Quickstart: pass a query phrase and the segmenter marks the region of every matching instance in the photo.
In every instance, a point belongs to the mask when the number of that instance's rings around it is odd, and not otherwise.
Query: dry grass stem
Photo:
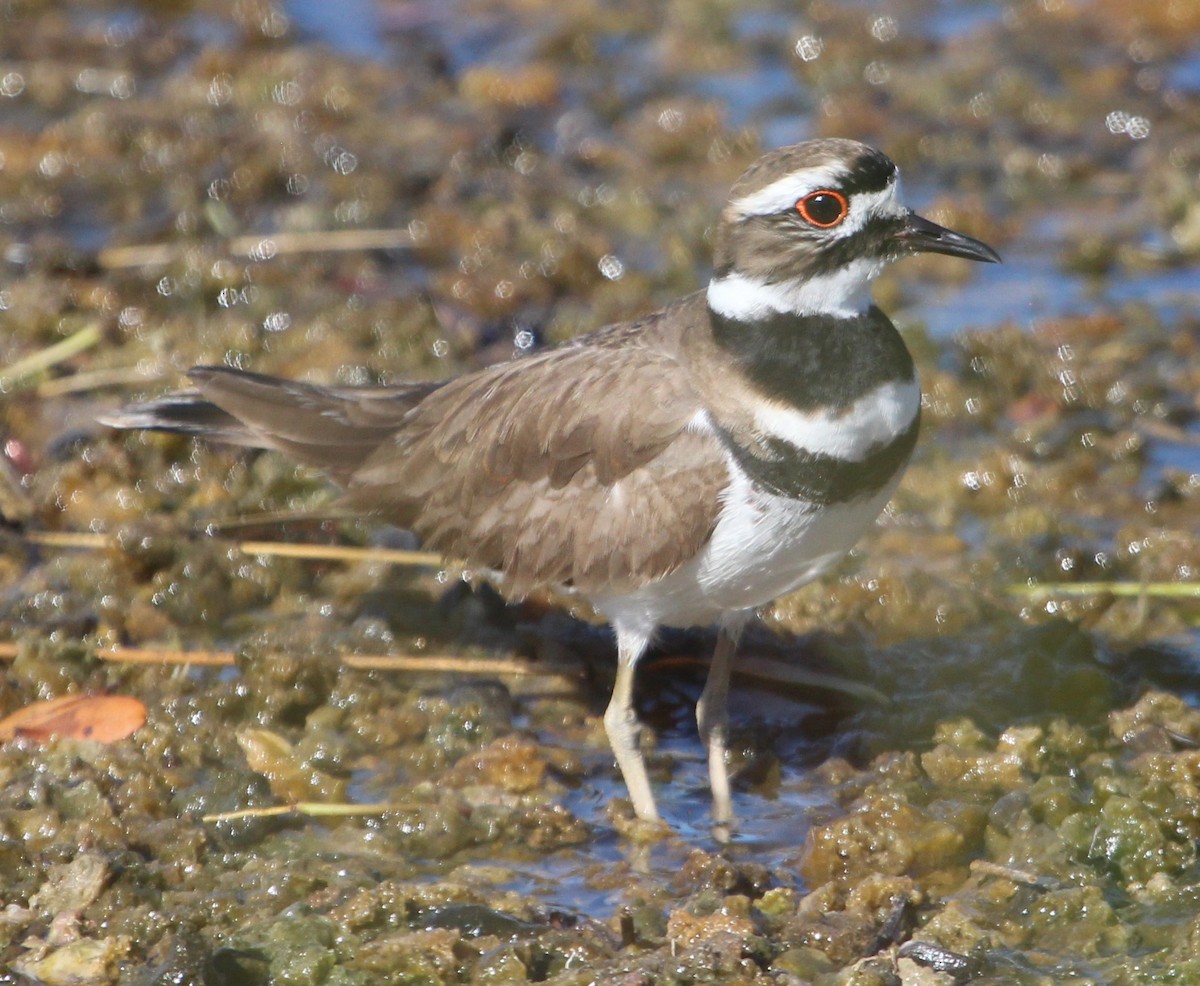
[[[311,817],[346,817],[384,814],[388,812],[406,810],[412,806],[389,802],[364,804],[307,802],[297,802],[284,805],[250,808],[201,816],[202,821],[210,823],[238,820],[248,818],[274,817],[292,814],[305,815]]]
[[[339,561],[349,563],[361,562],[419,566],[442,566],[447,562],[439,553],[396,549],[267,541],[243,541],[232,545],[243,553],[263,557],[285,557],[316,561]],[[42,547],[64,549],[98,550],[117,546],[115,539],[109,534],[65,531],[30,531],[23,535],[24,540]]]
[[[471,658],[452,655],[424,655],[344,655],[342,661],[347,667],[357,670],[464,674],[471,675],[536,675],[577,678],[581,670],[572,666],[506,658]],[[113,663],[153,665],[229,667],[235,665],[235,654],[230,651],[184,650],[175,648],[99,647],[93,652],[98,659]],[[15,642],[0,642],[0,661],[16,659],[20,647]]]
[[[33,353],[11,364],[0,372],[0,394],[6,394],[18,388],[31,378],[60,363],[96,345],[101,341],[102,333],[98,323],[92,323],[60,341]]]
[[[242,235],[228,239],[225,245],[230,254],[259,260],[268,260],[277,255],[322,252],[398,249],[412,245],[412,235],[406,227],[385,229],[345,229],[341,230]],[[101,250],[97,256],[97,261],[101,267],[109,270],[167,265],[181,257],[196,245],[188,243],[160,243],[112,247]]]
[[[1010,585],[1007,590],[1010,594],[1038,598],[1053,596],[1074,596],[1109,595],[1123,597],[1149,597],[1187,599],[1200,599],[1200,582],[1080,582],[1076,583],[1044,583],[1036,585],[1016,584]]]

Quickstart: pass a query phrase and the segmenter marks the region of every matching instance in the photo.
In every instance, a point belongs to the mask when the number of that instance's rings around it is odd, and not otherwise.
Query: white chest
[[[713,537],[697,560],[696,581],[703,594],[723,609],[757,607],[819,576],[843,556],[874,522],[895,489],[892,482],[872,495],[847,502],[816,507],[806,502],[775,495],[755,486],[736,469]]]
[[[821,575],[840,559],[875,521],[899,483],[900,471],[881,487],[844,501],[821,504],[768,491],[747,475],[732,454],[726,454],[730,477],[712,537],[694,560],[667,576],[626,595],[594,600],[598,609],[610,617],[651,627],[658,624],[689,625],[708,623],[732,611],[757,608]],[[847,462],[862,461],[871,449],[907,431],[919,410],[919,390],[915,382],[882,386],[835,416],[826,412],[810,413],[763,406],[756,417],[761,431],[802,451]],[[702,413],[692,424],[696,430],[712,431],[711,421]]]

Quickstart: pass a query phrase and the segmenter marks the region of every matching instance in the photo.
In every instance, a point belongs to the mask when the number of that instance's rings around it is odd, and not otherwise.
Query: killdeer
[[[428,547],[498,574],[515,597],[538,585],[555,585],[584,596],[614,627],[619,653],[615,684],[603,723],[638,817],[659,818],[642,755],[632,692],[636,666],[658,626],[718,625],[717,645],[696,715],[707,753],[715,827],[726,830],[733,817],[726,754],[729,670],[742,627],[755,609],[827,572],[873,522],[893,493],[917,439],[921,395],[910,353],[890,320],[870,301],[869,284],[887,263],[920,251],[996,263],[1000,257],[986,244],[923,219],[900,203],[897,167],[883,153],[855,141],[825,138],[777,150],[756,161],[736,183],[716,229],[714,273],[708,287],[637,321],[608,326],[552,349],[440,382],[380,387],[323,387],[219,367],[198,367],[189,372],[194,389],[128,407],[104,419],[112,427],[180,432],[283,452],[325,472],[343,488],[348,504],[414,529]]]

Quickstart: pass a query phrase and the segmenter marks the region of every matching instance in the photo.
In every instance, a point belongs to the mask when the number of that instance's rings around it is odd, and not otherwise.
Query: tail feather
[[[188,373],[197,388],[126,407],[100,418],[101,423],[117,428],[174,432],[247,447],[278,449],[337,478],[344,478],[402,427],[406,414],[439,384],[416,384],[387,387],[356,387],[330,388],[221,367],[196,367]]]
[[[251,447],[267,447],[245,424],[204,397],[198,390],[186,390],[169,393],[159,398],[127,405],[97,418],[99,423],[108,427],[124,430],[144,430],[184,434],[220,442]]]

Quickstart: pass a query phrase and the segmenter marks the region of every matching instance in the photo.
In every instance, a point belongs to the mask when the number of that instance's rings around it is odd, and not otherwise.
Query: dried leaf
[[[300,777],[302,773],[293,745],[284,737],[270,730],[258,728],[248,728],[239,731],[236,735],[236,739],[244,754],[251,769],[265,776],[272,782],[277,780],[292,781]]]
[[[0,742],[21,736],[41,740],[57,737],[95,740],[102,743],[111,743],[128,737],[146,722],[146,707],[140,700],[126,696],[104,695],[71,695],[52,700],[33,703],[0,720]]]
[[[344,793],[344,782],[331,777],[305,763],[293,745],[285,738],[269,730],[254,728],[239,731],[235,736],[251,768],[266,777],[275,796],[289,802],[340,799]]]

